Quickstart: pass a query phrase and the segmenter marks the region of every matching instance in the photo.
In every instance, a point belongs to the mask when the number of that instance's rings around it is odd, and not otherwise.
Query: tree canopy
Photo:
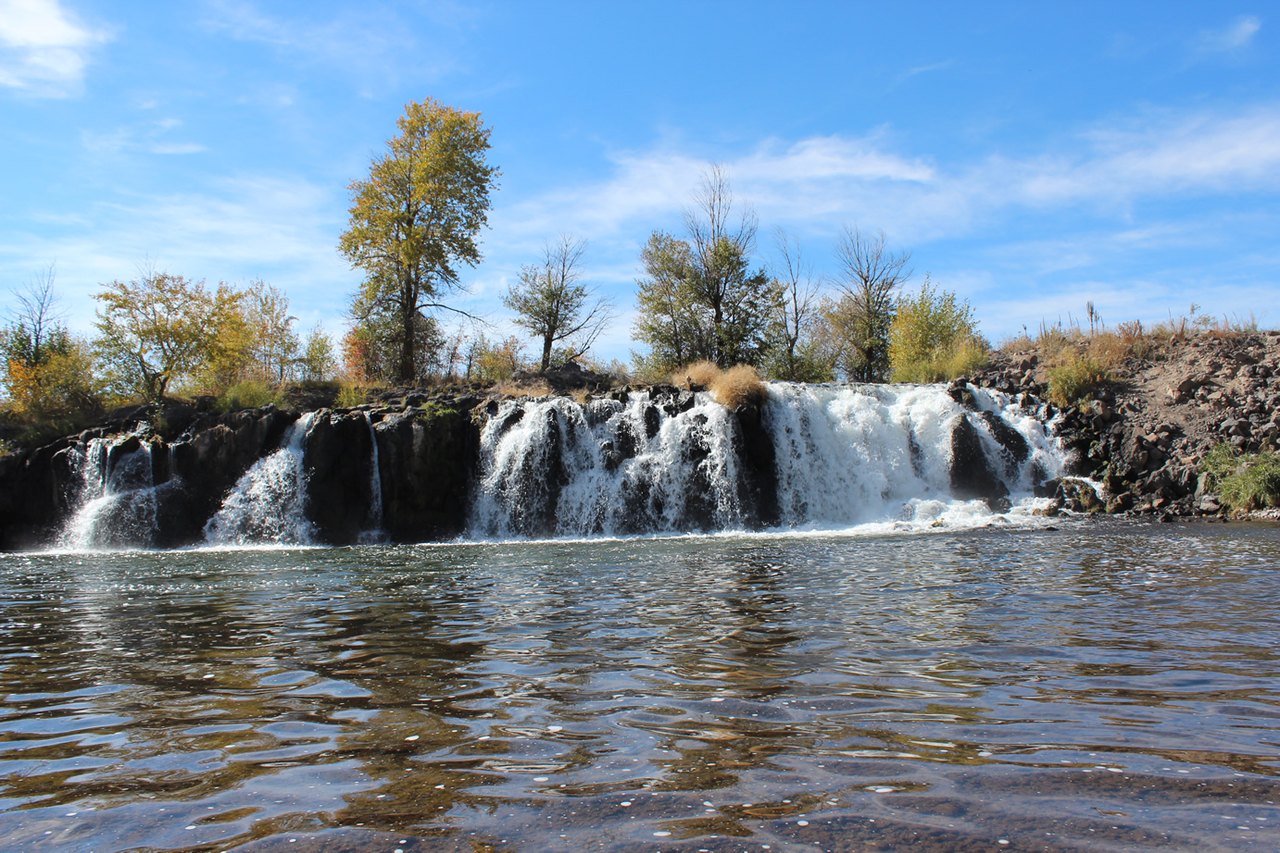
[[[724,368],[737,363],[758,364],[767,350],[769,326],[781,294],[762,268],[750,269],[756,231],[755,216],[748,211],[733,222],[733,199],[724,171],[714,167],[706,176],[685,219],[687,241],[659,231],[653,233],[641,256],[647,277],[638,282],[638,315],[634,330],[637,338],[651,345],[650,365],[661,370],[704,358]]]
[[[96,349],[117,390],[135,391],[150,399],[162,399],[174,379],[205,366],[218,354],[226,355],[240,337],[238,329],[232,334],[228,325],[243,322],[239,312],[241,295],[223,283],[210,291],[203,281],[193,283],[182,276],[161,272],[146,272],[131,282],[112,281],[95,297],[99,301]]]
[[[910,253],[894,253],[888,250],[883,232],[868,236],[856,228],[846,228],[836,250],[843,276],[835,282],[842,295],[835,303],[828,303],[825,315],[830,328],[836,337],[844,371],[852,381],[883,382],[889,378],[889,331],[892,323],[897,289],[911,276],[906,267]]]

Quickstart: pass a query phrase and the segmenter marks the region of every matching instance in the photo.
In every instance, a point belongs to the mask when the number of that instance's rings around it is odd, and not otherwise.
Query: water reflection
[[[0,833],[12,847],[179,848],[296,842],[314,848],[523,846],[740,848],[742,838],[775,847],[958,846],[1002,840],[1042,847],[1264,844],[1275,814],[1280,694],[1275,685],[1280,618],[1265,604],[1276,597],[1280,536],[1274,528],[1173,528],[1112,525],[1037,532],[866,538],[725,538],[437,547],[5,557],[0,565],[0,691]]]

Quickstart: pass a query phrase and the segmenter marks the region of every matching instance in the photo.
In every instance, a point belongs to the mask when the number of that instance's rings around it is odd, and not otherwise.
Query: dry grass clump
[[[766,387],[755,368],[747,365],[737,365],[715,376],[709,388],[717,402],[729,409],[736,409],[742,405],[763,403],[767,395]]]
[[[691,388],[695,387],[710,388],[720,375],[722,371],[715,363],[708,360],[703,360],[684,366],[673,371],[670,377],[670,383],[683,388]]]
[[[495,384],[492,389],[492,393],[502,398],[544,398],[554,395],[555,391],[545,379],[527,380],[520,380],[508,379]]]

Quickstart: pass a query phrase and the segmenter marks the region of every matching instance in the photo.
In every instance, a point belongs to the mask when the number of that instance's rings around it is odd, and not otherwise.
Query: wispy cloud
[[[283,287],[292,296],[294,312],[310,325],[316,319],[339,318],[358,279],[335,249],[343,208],[340,192],[299,179],[253,175],[220,179],[199,191],[128,195],[93,205],[62,227],[34,229],[10,228],[0,238],[0,278],[19,281],[31,274],[32,258],[44,265],[57,263],[59,293],[68,308],[72,327],[87,332],[93,319],[93,295],[104,281],[132,277],[142,262],[191,277],[244,283],[257,275]]]
[[[0,86],[38,97],[64,97],[79,93],[93,48],[111,39],[108,31],[89,27],[78,20],[55,0],[0,0]]]
[[[418,79],[439,77],[456,66],[451,54],[443,49],[426,49],[412,36],[416,28],[406,25],[397,6],[370,2],[325,18],[274,15],[247,0],[208,0],[200,23],[208,30],[239,41],[263,44],[298,62],[334,69],[356,77],[394,79],[410,72]]]
[[[1230,114],[1206,112],[1180,116],[1145,118],[1113,128],[1102,128],[1085,135],[1086,148],[1072,155],[1044,157],[1021,161],[999,160],[986,167],[1004,172],[1011,198],[1033,205],[1060,204],[1082,201],[1117,201],[1143,196],[1170,196],[1199,193],[1272,191],[1280,186],[1280,108],[1270,105]]]
[[[1261,28],[1262,23],[1260,18],[1251,15],[1238,17],[1225,27],[1201,32],[1196,41],[1197,52],[1208,54],[1234,53],[1249,46]]]
[[[1162,265],[1168,252],[1202,244],[1208,258],[1230,243],[1230,225],[1208,218],[1174,214],[1133,218],[1133,209],[1164,201],[1244,199],[1263,200],[1280,189],[1280,105],[1266,104],[1229,111],[1144,113],[1051,141],[1048,153],[943,164],[903,153],[884,130],[863,137],[821,136],[790,142],[772,139],[736,156],[722,159],[738,202],[755,208],[763,224],[784,226],[816,247],[819,264],[842,224],[884,229],[896,245],[916,247],[927,257],[930,243],[978,238],[983,244],[1003,247],[1002,252],[971,259],[977,269],[986,264],[1002,280],[1041,282],[1010,297],[981,291],[985,279],[971,270],[959,270],[997,335],[1012,323],[1079,308],[1090,296],[1116,318],[1160,316],[1195,295],[1193,280],[1170,280],[1165,292],[1133,270]],[[593,259],[615,273],[608,282],[624,300],[638,269],[639,246],[652,228],[676,229],[708,161],[670,142],[652,150],[614,153],[608,179],[550,192],[494,210],[493,234],[503,236],[492,261],[504,269],[536,255],[545,239],[567,231],[590,241]],[[1050,237],[1013,236],[1028,211],[1060,222]],[[1234,311],[1254,292],[1246,281],[1237,292],[1224,284],[1218,296]],[[1101,270],[1112,270],[1118,277],[1104,282]]]
[[[943,61],[919,65],[911,67],[900,73],[893,79],[894,85],[899,85],[917,76],[949,69],[955,64],[952,60]]]
[[[106,132],[82,131],[81,140],[85,149],[93,153],[114,154],[125,152],[140,152],[159,155],[185,155],[203,153],[207,148],[199,142],[176,140],[170,137],[171,132],[181,128],[182,120],[174,118],[165,118],[131,127],[120,127]]]
[[[896,184],[925,186],[937,178],[934,167],[922,159],[905,157],[884,150],[878,135],[859,138],[832,136],[810,137],[790,144],[770,139],[747,153],[721,162],[731,177],[736,197],[780,219],[839,216],[858,203],[848,192]],[[611,157],[615,171],[606,181],[548,193],[495,213],[495,229],[540,243],[550,235],[567,231],[608,238],[645,221],[653,228],[678,217],[710,163],[691,153],[665,148],[647,152],[620,152]]]
[[[756,208],[762,220],[802,230],[832,230],[847,222],[883,228],[899,241],[917,241],[962,236],[996,216],[1015,209],[1053,210],[1087,206],[1115,211],[1142,198],[1269,192],[1280,188],[1280,106],[1266,105],[1230,113],[1214,111],[1175,115],[1144,115],[1055,142],[1056,153],[1018,157],[998,156],[946,168],[925,159],[894,151],[887,132],[862,137],[820,136],[792,142],[768,141],[738,156],[723,160],[737,198]],[[553,191],[494,211],[494,231],[535,248],[550,235],[568,231],[594,240],[615,238],[638,228],[675,227],[708,161],[687,151],[664,147],[612,155],[613,173],[604,181]]]

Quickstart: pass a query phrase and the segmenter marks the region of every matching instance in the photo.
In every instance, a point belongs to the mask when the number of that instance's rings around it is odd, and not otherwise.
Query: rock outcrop
[[[1114,380],[1094,390],[1089,399],[1059,411],[1055,427],[1060,439],[1074,454],[1074,473],[1102,483],[1102,500],[1083,499],[1075,488],[1060,493],[1063,505],[1075,510],[1162,516],[1217,515],[1223,508],[1205,489],[1200,474],[1201,461],[1213,446],[1225,442],[1243,453],[1276,448],[1280,443],[1280,331],[1241,334],[1195,333],[1185,339],[1152,344],[1145,357],[1129,357],[1113,374]],[[998,354],[989,368],[971,380],[1009,393],[1048,394],[1048,371],[1037,350]]]

